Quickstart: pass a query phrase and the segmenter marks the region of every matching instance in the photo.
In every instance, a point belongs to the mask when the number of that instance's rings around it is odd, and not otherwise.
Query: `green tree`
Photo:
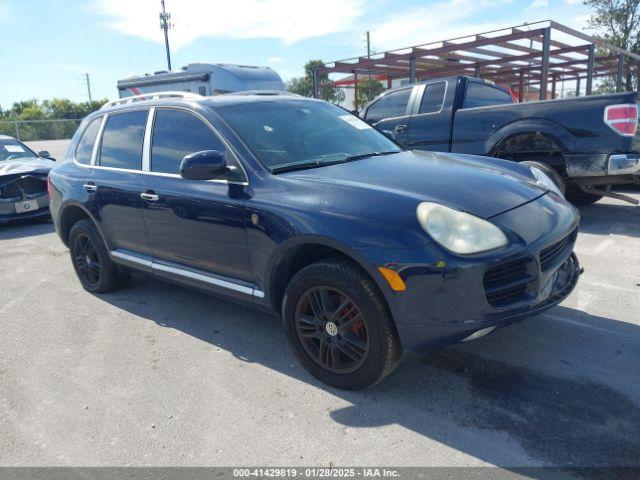
[[[15,102],[9,110],[0,110],[0,134],[16,136],[16,124],[18,127],[20,140],[66,139],[71,137],[77,128],[81,120],[90,113],[98,109],[107,101],[106,99],[95,101],[90,104],[86,102],[75,103],[67,99],[55,99],[40,101],[34,99],[30,100]]]
[[[309,97],[313,97],[313,69],[325,64],[322,60],[311,60],[305,64],[305,76],[291,79],[286,86],[288,91],[304,96]],[[339,104],[343,102],[345,97],[344,92],[333,83],[329,78],[327,74],[318,74],[317,78],[319,98],[334,103]]]
[[[372,79],[367,78],[366,80],[362,81],[358,81],[357,90],[357,100],[358,108],[361,109],[372,100],[381,93],[385,90],[385,86],[378,80],[371,78]]]
[[[589,25],[602,38],[615,46],[640,54],[640,0],[585,0],[585,5],[591,7],[594,11],[589,20]],[[628,57],[625,62],[623,86],[624,90],[634,90],[637,83],[637,73],[631,69]],[[610,90],[614,88],[614,79],[610,78],[604,81],[599,90],[605,89]],[[599,52],[607,55],[615,53],[600,48]]]

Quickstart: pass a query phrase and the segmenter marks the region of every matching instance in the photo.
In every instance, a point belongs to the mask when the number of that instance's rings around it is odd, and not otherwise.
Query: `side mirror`
[[[190,180],[208,180],[217,178],[229,171],[226,162],[224,152],[213,150],[204,150],[186,155],[183,159],[180,166],[180,174],[182,178]]]
[[[45,158],[49,160],[55,161],[55,158],[52,157],[50,153],[51,152],[46,151],[42,150],[44,151],[39,151],[38,154],[40,157]]]

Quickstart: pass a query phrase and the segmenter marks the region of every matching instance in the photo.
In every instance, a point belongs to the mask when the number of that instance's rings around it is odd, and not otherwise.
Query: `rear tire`
[[[594,194],[583,191],[578,185],[573,184],[569,184],[565,195],[566,199],[576,206],[585,206],[590,205],[598,201],[604,197],[602,195]]]
[[[341,389],[356,390],[373,386],[394,370],[403,356],[395,327],[385,301],[375,284],[353,264],[344,260],[337,259],[318,262],[305,267],[294,276],[287,287],[283,301],[282,316],[285,332],[293,352],[305,369],[315,377],[325,383]]]
[[[70,255],[74,269],[84,289],[92,293],[108,293],[124,287],[130,282],[130,272],[120,272],[118,265],[111,261],[108,252],[93,223],[89,220],[80,220],[72,226],[69,236]]]

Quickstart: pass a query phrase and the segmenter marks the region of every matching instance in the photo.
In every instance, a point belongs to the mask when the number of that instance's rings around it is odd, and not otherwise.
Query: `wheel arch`
[[[496,131],[488,139],[488,155],[500,158],[510,159],[518,162],[526,160],[544,162],[556,168],[565,169],[564,155],[569,151],[572,140],[572,135],[565,127],[546,120],[538,119],[529,119],[522,121],[514,122]]]
[[[74,224],[81,220],[86,219],[90,220],[93,224],[105,245],[107,245],[94,217],[83,205],[75,202],[68,202],[61,209],[58,224],[59,234],[64,244],[68,247],[69,234]]]
[[[278,313],[281,309],[285,291],[289,282],[294,275],[303,268],[311,264],[327,258],[337,257],[351,262],[370,278],[379,290],[389,307],[388,287],[374,265],[369,262],[357,251],[335,240],[319,236],[301,236],[282,243],[271,256],[267,269],[268,274],[264,277],[267,282],[265,286],[265,292],[274,311]]]

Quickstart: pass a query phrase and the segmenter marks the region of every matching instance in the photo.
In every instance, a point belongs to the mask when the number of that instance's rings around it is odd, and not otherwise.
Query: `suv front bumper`
[[[409,325],[397,324],[396,326],[404,349],[415,352],[423,352],[429,348],[480,338],[498,329],[542,313],[557,305],[570,295],[577,283],[582,270],[576,257],[574,253],[558,268],[557,272],[562,272],[554,280],[548,296],[544,301],[523,306],[493,314],[486,315],[484,320],[466,323],[447,324]]]

